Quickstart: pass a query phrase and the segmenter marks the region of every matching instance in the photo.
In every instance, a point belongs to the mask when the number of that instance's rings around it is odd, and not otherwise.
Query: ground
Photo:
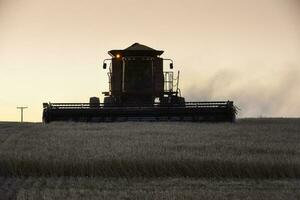
[[[77,123],[53,123],[49,124],[35,123],[18,123],[0,122],[0,199],[121,199],[249,199],[300,199],[300,119],[240,119],[235,124],[227,123],[202,123],[148,122],[102,123],[97,124]]]

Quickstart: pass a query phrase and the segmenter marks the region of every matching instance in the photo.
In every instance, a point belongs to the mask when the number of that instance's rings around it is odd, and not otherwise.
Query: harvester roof
[[[127,48],[122,50],[112,50],[108,52],[112,57],[116,57],[117,55],[126,56],[158,56],[162,55],[164,51],[156,50],[147,46],[138,43],[134,43],[134,44]]]

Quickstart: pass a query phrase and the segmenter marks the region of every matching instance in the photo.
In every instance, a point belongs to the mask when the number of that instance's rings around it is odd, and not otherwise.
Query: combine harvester
[[[173,71],[163,71],[163,65],[164,61],[170,62],[170,69],[173,69],[173,61],[170,59],[164,59],[160,57],[164,51],[159,51],[143,45],[136,43],[126,49],[122,50],[112,50],[108,52],[112,58],[103,60],[103,68],[107,69],[107,63],[109,63],[109,70],[108,74],[109,82],[109,91],[101,93],[105,95],[103,104],[97,97],[91,97],[89,103],[43,103],[43,122],[48,123],[54,121],[69,121],[92,122],[131,121],[191,121],[234,122],[236,115],[236,108],[232,101],[185,102],[185,99],[181,95],[179,87],[179,70],[176,76]]]

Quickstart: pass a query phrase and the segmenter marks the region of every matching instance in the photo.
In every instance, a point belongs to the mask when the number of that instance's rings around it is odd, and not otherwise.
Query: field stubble
[[[259,200],[263,199],[282,200],[290,199],[291,200],[296,200],[300,198],[300,183],[294,180],[265,180],[257,181],[252,179],[248,180],[226,179],[227,180],[209,179],[170,178],[161,179],[161,178],[150,179],[138,178],[129,179],[109,178],[92,177],[94,178],[80,177],[40,177],[14,178],[11,177],[7,178],[0,178],[0,199],[7,200],[7,199],[28,200],[75,200],[88,199],[92,200],[101,199],[155,199],[159,200],[166,199],[202,199],[213,200],[236,199]]]

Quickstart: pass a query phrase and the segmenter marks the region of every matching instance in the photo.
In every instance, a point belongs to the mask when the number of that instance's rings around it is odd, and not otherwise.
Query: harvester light
[[[120,58],[121,56],[122,55],[118,54],[117,53],[116,58]]]

